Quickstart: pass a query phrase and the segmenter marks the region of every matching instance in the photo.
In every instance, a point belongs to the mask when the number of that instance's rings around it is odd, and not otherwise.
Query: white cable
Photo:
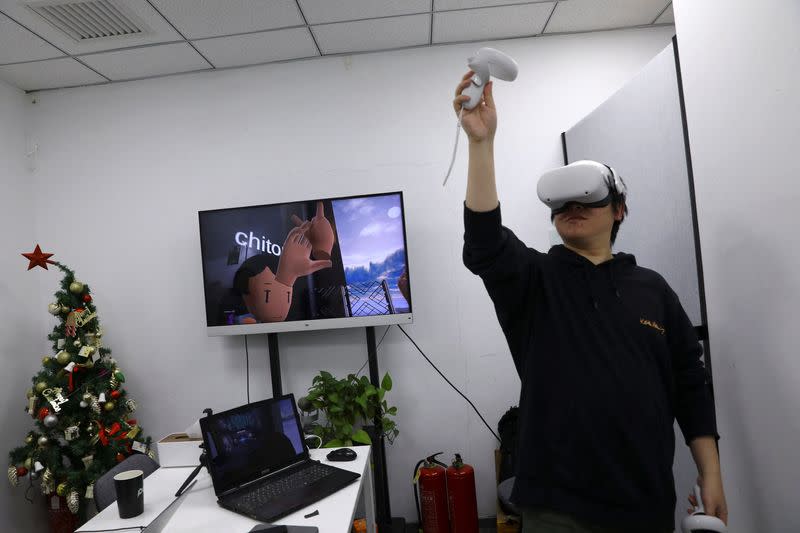
[[[316,435],[311,435],[307,434],[305,435],[304,436],[304,440],[306,440],[310,438],[315,438],[319,440],[319,445],[315,448],[318,449],[322,446],[322,440],[320,436]]]
[[[443,183],[443,187],[445,186],[448,180],[454,164],[457,152],[458,145],[459,135],[461,128],[461,121],[463,113],[463,105],[459,113],[458,120],[456,125],[457,129],[454,147],[451,161],[445,178]]]

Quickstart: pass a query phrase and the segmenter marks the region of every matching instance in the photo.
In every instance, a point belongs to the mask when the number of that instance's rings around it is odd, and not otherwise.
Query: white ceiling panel
[[[570,0],[559,2],[544,33],[573,32],[618,28],[651,24],[667,4],[669,0]]]
[[[174,24],[181,33],[189,39],[253,32],[301,25],[305,24],[295,0],[152,0],[161,13]]]
[[[115,37],[106,37],[77,41],[54,26],[41,16],[29,9],[26,5],[38,3],[31,0],[0,0],[0,10],[11,18],[17,21],[35,33],[61,49],[72,55],[164,42],[181,40],[180,36],[158,12],[145,0],[113,0],[119,5],[123,6],[125,10],[143,26],[146,31],[138,34]]]
[[[430,36],[430,15],[426,14],[352,22],[329,24],[311,27],[312,31],[321,49],[323,54],[358,52],[383,50],[428,44]]]
[[[187,43],[176,43],[167,45],[153,46],[95,54],[79,57],[83,62],[112,80],[122,80],[209,69],[213,67]]]
[[[197,49],[211,61],[218,68],[239,66],[310,57],[319,56],[318,50],[307,28],[292,28],[237,36],[208,39],[193,42]]]
[[[0,79],[23,90],[34,90],[66,87],[105,82],[105,79],[72,58],[61,58],[51,60],[0,66]]]
[[[481,40],[527,36],[540,34],[553,9],[554,2],[540,3],[491,8],[435,13],[433,23],[433,43],[439,43]]]
[[[57,49],[4,15],[0,14],[0,64],[39,60],[59,57],[65,55]]]
[[[434,0],[434,11],[455,10],[485,7],[502,6],[513,4],[527,4],[535,2],[548,2],[551,0]]]
[[[309,24],[314,24],[390,16],[417,14],[430,11],[431,5],[430,0],[299,0],[300,6]]]
[[[664,12],[655,22],[657,24],[674,24],[675,22],[673,6],[671,3],[668,8]]]

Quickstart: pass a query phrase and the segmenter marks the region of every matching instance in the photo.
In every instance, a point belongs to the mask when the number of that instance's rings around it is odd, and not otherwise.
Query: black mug
[[[143,501],[143,479],[144,475],[142,470],[128,470],[115,475],[114,480],[116,490],[118,510],[120,518],[129,518],[137,516],[143,513],[144,508]]]

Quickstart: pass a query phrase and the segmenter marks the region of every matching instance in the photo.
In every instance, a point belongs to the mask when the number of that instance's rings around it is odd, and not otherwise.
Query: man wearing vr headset
[[[519,434],[516,453],[516,480],[511,499],[523,510],[523,532],[673,532],[676,499],[672,471],[675,441],[673,422],[676,418],[697,465],[706,513],[728,520],[716,444],[717,435],[713,402],[706,384],[699,340],[675,293],[658,273],[636,265],[633,255],[612,252],[611,247],[627,211],[625,185],[612,169],[596,162],[582,161],[544,174],[538,186],[539,198],[551,208],[551,218],[564,243],[544,253],[528,248],[502,223],[495,181],[493,144],[497,121],[491,81],[485,86],[483,102],[470,111],[461,107],[468,98],[460,93],[470,84],[470,71],[457,87],[453,106],[469,139],[469,166],[464,218],[465,224],[464,264],[482,279],[492,300],[521,381]]]

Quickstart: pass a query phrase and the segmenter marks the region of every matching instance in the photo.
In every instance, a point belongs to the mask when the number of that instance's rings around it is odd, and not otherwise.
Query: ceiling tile
[[[553,2],[530,4],[446,12],[434,14],[433,29],[433,43],[485,40],[527,36],[540,34],[553,9]]]
[[[383,50],[428,44],[430,36],[430,15],[425,14],[352,22],[328,24],[311,27],[312,31],[321,49],[323,54],[342,53]]]
[[[208,39],[193,42],[197,49],[211,61],[218,68],[248,65],[308,57],[319,56],[318,50],[307,28],[292,28],[237,36]]]
[[[0,66],[0,79],[23,90],[33,90],[65,87],[104,82],[108,81],[72,58],[61,58],[27,63],[23,63],[12,65]]]
[[[570,0],[559,2],[544,33],[575,32],[619,28],[651,24],[667,4],[667,0]]]
[[[674,12],[672,3],[664,12],[655,22],[657,24],[675,24]]]
[[[89,39],[79,41],[74,39],[54,26],[43,17],[26,7],[25,2],[18,0],[0,0],[0,11],[59,48],[72,55],[77,55],[94,52],[164,42],[181,40],[180,36],[156,10],[147,0],[128,0],[116,3],[121,6],[139,23],[143,26],[146,31],[142,33],[115,37],[108,37]]]
[[[185,43],[151,46],[139,48],[81,56],[81,60],[99,72],[113,80],[122,80],[186,72],[213,68],[191,46]]]
[[[548,2],[551,0],[434,0],[434,11],[454,10],[486,7],[503,6],[513,4],[528,4],[536,2]]]
[[[59,57],[65,55],[57,49],[6,16],[0,14],[0,64],[39,60]]]
[[[181,33],[189,39],[244,33],[306,24],[294,0],[151,0],[166,18],[172,22]]]
[[[313,24],[402,15],[430,12],[431,4],[430,0],[298,0],[301,8],[309,24]]]

